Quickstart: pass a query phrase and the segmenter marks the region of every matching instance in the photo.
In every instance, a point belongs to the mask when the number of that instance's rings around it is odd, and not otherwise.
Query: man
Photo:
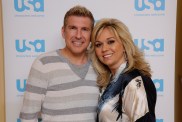
[[[94,19],[92,14],[87,8],[80,6],[75,6],[68,11],[65,15],[64,20],[64,24],[62,28],[62,35],[65,40],[65,48],[51,52],[46,53],[39,56],[34,62],[31,69],[27,82],[26,91],[24,95],[24,100],[22,109],[20,113],[20,117],[22,122],[36,122],[40,113],[43,122],[96,122],[96,108],[98,101],[99,92],[98,88],[96,84],[96,75],[91,64],[91,62],[87,54],[87,48],[90,43],[90,38],[91,34],[94,24]]]

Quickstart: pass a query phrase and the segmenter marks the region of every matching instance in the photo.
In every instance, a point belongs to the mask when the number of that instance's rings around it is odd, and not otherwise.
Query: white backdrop
[[[104,17],[110,17],[119,19],[125,23],[129,28],[131,33],[132,33],[135,44],[139,46],[140,49],[145,51],[145,55],[150,64],[153,71],[153,80],[157,89],[158,96],[157,97],[156,113],[157,117],[157,122],[174,122],[174,89],[175,43],[176,19],[176,14],[177,0],[113,0],[115,1],[107,0],[71,0],[67,1],[63,0],[2,0],[3,14],[3,18],[5,63],[6,109],[6,122],[20,122],[19,118],[18,118],[24,94],[26,81],[32,62],[39,54],[64,47],[64,41],[60,33],[61,28],[63,24],[63,19],[65,12],[73,6],[78,4],[83,5],[90,9],[94,15],[96,21]]]

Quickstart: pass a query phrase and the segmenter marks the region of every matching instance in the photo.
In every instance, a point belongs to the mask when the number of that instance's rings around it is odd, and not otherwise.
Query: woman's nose
[[[102,49],[103,52],[108,50],[109,48],[110,47],[106,44],[103,44]]]

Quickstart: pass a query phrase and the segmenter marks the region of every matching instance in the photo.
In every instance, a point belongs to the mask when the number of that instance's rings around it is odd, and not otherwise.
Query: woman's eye
[[[95,47],[101,47],[101,43],[97,43],[96,42]]]
[[[110,40],[109,39],[108,44],[112,44],[116,41],[114,40]]]

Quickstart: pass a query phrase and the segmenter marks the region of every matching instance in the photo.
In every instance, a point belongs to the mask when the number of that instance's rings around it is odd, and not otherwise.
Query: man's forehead
[[[79,17],[76,16],[74,17],[69,17],[67,21],[67,26],[77,26],[75,27],[80,26],[90,28],[92,24],[91,20],[87,17],[81,17],[77,16]]]

